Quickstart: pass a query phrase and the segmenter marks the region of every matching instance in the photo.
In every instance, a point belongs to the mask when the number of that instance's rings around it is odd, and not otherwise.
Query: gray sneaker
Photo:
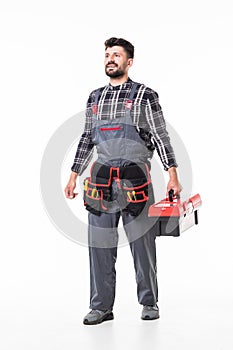
[[[159,314],[159,309],[157,305],[157,304],[154,306],[143,306],[142,314],[141,315],[141,319],[144,320],[151,320],[158,319],[160,317]]]
[[[83,322],[86,325],[93,325],[101,323],[104,321],[111,320],[114,318],[113,312],[110,310],[103,311],[101,310],[92,310],[84,317]]]

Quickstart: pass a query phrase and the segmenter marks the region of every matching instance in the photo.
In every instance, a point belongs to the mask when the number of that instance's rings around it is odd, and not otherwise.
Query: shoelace
[[[147,311],[153,310],[157,310],[157,307],[155,306],[144,306],[144,310],[149,310]]]
[[[99,310],[91,310],[91,312],[89,313],[94,314],[100,314],[105,313],[103,311]]]

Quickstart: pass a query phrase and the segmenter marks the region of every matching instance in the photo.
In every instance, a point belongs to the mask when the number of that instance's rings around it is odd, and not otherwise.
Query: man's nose
[[[110,54],[108,57],[108,63],[115,63],[115,59],[113,58],[115,58],[114,54]]]
[[[109,58],[108,63],[109,64],[115,64],[115,63],[114,59]]]

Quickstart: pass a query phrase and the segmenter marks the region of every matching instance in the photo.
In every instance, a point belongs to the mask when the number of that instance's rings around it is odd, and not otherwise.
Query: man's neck
[[[117,78],[111,77],[110,79],[110,83],[112,86],[116,86],[124,84],[126,81],[127,83],[128,77],[128,75],[125,75],[121,77],[115,77]]]

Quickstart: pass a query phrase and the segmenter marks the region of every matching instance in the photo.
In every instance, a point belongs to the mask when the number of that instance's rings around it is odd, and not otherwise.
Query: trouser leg
[[[105,309],[112,310],[115,298],[115,293],[116,275],[115,264],[117,257],[117,251],[118,235],[117,228],[120,216],[120,212],[114,213],[103,213],[99,216],[89,213],[89,225],[88,229],[89,241],[89,252],[90,274],[90,309],[107,310]]]
[[[158,300],[157,268],[156,259],[156,248],[154,228],[149,226],[146,216],[144,221],[142,217],[140,220],[134,217],[127,213],[123,213],[122,218],[126,234],[129,240],[130,247],[133,258],[137,285],[137,290],[138,302],[143,305],[155,305]],[[134,232],[136,238],[134,241],[133,237]],[[139,230],[141,230],[141,235],[139,234]]]

